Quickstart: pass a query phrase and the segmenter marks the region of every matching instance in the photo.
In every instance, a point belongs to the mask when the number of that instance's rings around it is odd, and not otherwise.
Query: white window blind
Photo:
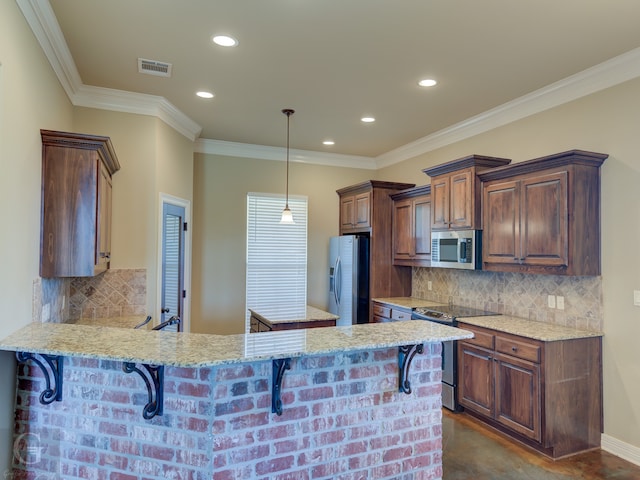
[[[285,204],[284,195],[249,193],[247,197],[247,236],[246,279],[247,331],[249,331],[249,309],[255,310],[270,320],[294,320],[306,317],[307,277],[307,197],[289,196],[289,206],[292,212],[295,224],[279,224]]]

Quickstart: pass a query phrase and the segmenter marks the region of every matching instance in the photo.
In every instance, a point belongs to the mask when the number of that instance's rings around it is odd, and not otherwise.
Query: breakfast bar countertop
[[[62,356],[73,356],[149,364],[188,367],[199,367],[242,363],[250,361],[328,354],[339,352],[365,350],[440,342],[474,337],[471,332],[430,322],[401,321],[385,324],[365,324],[340,327],[332,327],[231,335],[219,335],[89,326],[83,325],[48,323],[32,323],[22,328],[0,341],[0,350],[17,351]]]
[[[597,331],[585,330],[521,318],[508,315],[490,315],[492,316],[466,317],[458,322],[494,330],[546,342],[576,339],[594,337],[601,337],[605,334]]]

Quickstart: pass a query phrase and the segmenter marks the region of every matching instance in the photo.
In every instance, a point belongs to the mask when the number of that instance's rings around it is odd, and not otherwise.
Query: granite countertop
[[[309,322],[325,320],[335,320],[339,319],[339,316],[308,305],[306,307],[306,318],[284,320],[271,319],[264,316],[253,309],[249,309],[250,312],[261,320],[272,324],[285,323],[292,323]]]
[[[389,298],[373,298],[372,301],[377,302],[388,304],[403,308],[413,309],[423,307],[431,307],[444,305],[442,303],[418,298],[416,297],[391,297]]]
[[[31,323],[0,341],[0,350],[17,351],[55,355],[84,357],[150,364],[189,367],[199,367],[241,363],[249,361],[328,354],[339,352],[365,350],[447,341],[474,337],[471,332],[430,322],[400,321],[381,324],[370,324],[233,335],[218,335],[102,327],[82,325],[46,323]]]
[[[80,319],[70,320],[64,323],[78,325],[97,326],[102,327],[125,328],[133,329],[138,325],[145,321],[147,317],[143,315],[134,315],[132,316],[108,317],[104,318]],[[144,329],[151,329],[153,326],[153,321],[150,321],[141,328]]]
[[[459,322],[481,327],[492,329],[502,332],[547,342],[565,340],[603,336],[602,332],[583,330],[557,325],[524,319],[523,318],[506,315],[492,315],[494,316],[467,317],[458,320]]]

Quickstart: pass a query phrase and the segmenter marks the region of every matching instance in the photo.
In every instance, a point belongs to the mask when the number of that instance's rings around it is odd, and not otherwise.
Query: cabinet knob
[[[511,350],[514,352],[517,352],[518,348],[516,346],[512,346]]]

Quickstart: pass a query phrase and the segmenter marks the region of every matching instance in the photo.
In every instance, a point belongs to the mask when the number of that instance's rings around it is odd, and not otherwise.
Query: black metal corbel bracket
[[[39,398],[41,403],[46,405],[62,400],[63,356],[59,356],[25,352],[16,352],[16,357],[19,362],[26,362],[30,360],[41,369],[45,377],[46,387],[41,393]],[[39,359],[36,357],[41,357],[49,368]],[[54,384],[54,388],[52,388],[52,379]]]
[[[123,362],[123,372],[128,373],[136,372],[142,378],[146,385],[148,393],[148,401],[143,410],[143,418],[148,420],[157,415],[162,417],[163,413],[163,401],[164,379],[164,366],[160,366],[145,364],[140,364],[144,371],[137,367],[135,363],[131,362]]]
[[[276,359],[272,360],[272,413],[276,413],[278,416],[282,415],[283,410],[282,405],[281,393],[282,383],[285,371],[290,369],[291,358],[285,358],[281,359]]]
[[[399,391],[403,393],[409,394],[412,392],[410,382],[408,376],[411,363],[416,353],[423,353],[424,349],[424,344],[419,344],[417,345],[410,345],[400,346],[398,352],[399,378]]]

